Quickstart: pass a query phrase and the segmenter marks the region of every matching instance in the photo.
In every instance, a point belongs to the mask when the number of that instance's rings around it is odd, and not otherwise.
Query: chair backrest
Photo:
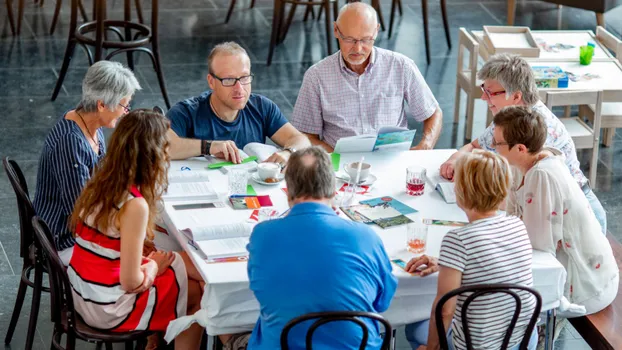
[[[568,91],[560,90],[550,91],[546,92],[546,105],[551,111],[554,106],[592,105],[593,103],[595,105],[594,114],[594,130],[600,130],[600,121],[603,98],[603,92],[599,90],[572,90]]]
[[[164,115],[166,114],[163,108],[159,106],[155,105],[152,110],[157,113],[162,114],[160,115]]]
[[[32,223],[35,238],[34,242],[41,255],[41,258],[47,269],[49,277],[49,284],[51,303],[51,319],[55,324],[61,322],[61,313],[66,306],[68,327],[74,329],[76,317],[71,290],[71,286],[64,266],[53,244],[53,237],[51,232],[44,220],[36,216],[32,217]]]
[[[523,338],[520,344],[520,350],[526,350],[533,330],[536,324],[542,305],[542,299],[539,293],[531,288],[515,284],[481,284],[477,285],[465,286],[449,292],[439,299],[435,311],[436,325],[441,349],[448,349],[447,336],[447,332],[444,328],[442,316],[443,305],[450,299],[456,296],[466,293],[472,293],[465,300],[462,306],[461,315],[461,322],[467,347],[467,350],[473,350],[467,315],[467,311],[470,304],[477,298],[481,296],[498,293],[511,296],[515,302],[515,309],[505,334],[501,349],[507,349],[511,336],[520,314],[522,306],[520,296],[512,290],[519,290],[526,291],[534,295],[536,299],[536,306],[525,331]]]
[[[25,178],[20,168],[16,162],[8,157],[3,158],[3,165],[8,178],[16,195],[20,224],[20,257],[25,258],[29,257],[30,248],[33,242],[33,233],[31,221],[35,213],[32,203],[29,197],[27,185]]]
[[[622,60],[622,41],[616,37],[604,28],[602,26],[598,26],[596,30],[596,36],[597,40],[601,43],[608,49],[613,52],[614,56],[620,60]]]
[[[361,328],[363,335],[359,349],[362,350],[366,348],[369,335],[369,331],[366,325],[360,318],[367,318],[382,323],[385,329],[385,333],[382,344],[381,350],[389,350],[393,330],[391,324],[380,315],[375,313],[354,311],[332,311],[328,312],[319,312],[306,314],[293,319],[286,324],[281,333],[280,341],[282,350],[289,350],[288,340],[288,336],[291,329],[298,324],[311,320],[317,320],[308,328],[305,340],[307,350],[312,350],[312,338],[315,331],[321,326],[330,322],[343,321],[348,321],[357,325]]]
[[[469,88],[476,84],[477,80],[476,76],[479,53],[479,44],[468,32],[465,28],[460,28],[459,33],[458,69],[459,80],[461,76],[468,78],[470,84]],[[465,70],[464,61],[465,50],[469,52],[469,57],[467,65]]]

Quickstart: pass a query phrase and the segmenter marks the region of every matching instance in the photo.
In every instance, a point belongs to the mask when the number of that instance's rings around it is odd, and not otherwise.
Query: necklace
[[[88,127],[80,113],[76,109],[76,114],[77,114],[84,125],[87,131],[87,133],[89,137],[93,142],[94,143],[94,147],[99,148],[99,145],[97,141],[93,138],[91,133]]]
[[[222,120],[227,121],[227,120],[221,117],[215,108],[213,104],[210,96],[209,102],[212,110],[217,117]],[[236,119],[239,112],[239,111],[237,111],[236,115]],[[234,119],[235,121],[235,118]]]

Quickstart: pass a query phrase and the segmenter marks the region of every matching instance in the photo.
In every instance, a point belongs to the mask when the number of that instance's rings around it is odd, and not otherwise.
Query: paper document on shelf
[[[260,162],[262,162],[269,158],[273,154],[279,150],[275,146],[271,145],[253,142],[246,145],[243,149],[244,152],[250,156],[256,156]]]
[[[215,240],[240,237],[249,237],[252,231],[252,225],[244,222],[240,222],[236,223],[208,226],[198,226],[186,229],[183,231],[190,231],[192,237],[187,237],[196,241]]]
[[[454,183],[442,177],[439,170],[438,170],[428,173],[427,177],[428,181],[433,187],[437,191],[439,192],[446,203],[451,204],[456,203],[455,187]]]
[[[198,182],[209,182],[209,178],[207,173],[203,172],[181,171],[176,171],[174,172],[169,172],[168,176],[169,180],[169,183]]]
[[[373,151],[374,146],[376,142],[377,135],[359,135],[355,136],[340,138],[337,142],[334,149],[334,153],[338,153],[340,154],[345,153],[368,152]]]
[[[218,195],[210,184],[209,182],[204,181],[202,182],[190,182],[170,183],[165,194],[161,197],[166,200],[194,200],[199,199],[214,200],[218,200]]]
[[[246,247],[249,242],[249,237],[237,237],[235,238],[231,238],[214,240],[198,241],[198,246],[207,257],[208,260],[215,258],[229,256],[243,256],[248,254]]]

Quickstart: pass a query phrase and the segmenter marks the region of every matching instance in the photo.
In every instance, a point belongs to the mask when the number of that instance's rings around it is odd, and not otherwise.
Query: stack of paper
[[[167,191],[163,196],[163,199],[172,201],[179,200],[211,200],[213,201],[218,200],[218,196],[214,189],[209,182],[205,181],[200,182],[187,182],[169,183]]]
[[[196,249],[198,254],[204,259],[208,260],[212,260],[216,258],[242,256],[249,254],[246,249],[252,229],[252,225],[241,222],[232,224],[198,227],[181,231],[189,239],[188,243]]]

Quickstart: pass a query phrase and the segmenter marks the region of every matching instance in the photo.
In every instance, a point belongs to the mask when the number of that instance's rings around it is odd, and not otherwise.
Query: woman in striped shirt
[[[125,116],[111,137],[109,153],[85,188],[76,202],[71,221],[75,231],[76,245],[67,272],[71,284],[75,309],[87,324],[95,328],[116,332],[127,332],[137,330],[165,331],[170,321],[200,309],[202,278],[186,254],[170,252],[153,252],[147,256],[143,255],[145,240],[153,240],[154,222],[157,212],[157,204],[168,185],[167,174],[169,163],[169,143],[167,135],[170,123],[163,115],[148,110],[138,109]],[[203,329],[196,323],[178,336],[175,343],[176,349],[199,349]]]
[[[439,349],[439,342],[434,313],[438,300],[447,293],[462,286],[493,283],[509,283],[532,287],[532,249],[525,226],[519,217],[501,215],[496,212],[510,190],[511,172],[507,161],[500,156],[488,151],[464,154],[457,161],[454,175],[457,204],[467,215],[470,224],[448,232],[443,239],[439,259],[425,256],[411,260],[406,267],[409,272],[416,273],[420,266],[427,265],[426,269],[418,274],[423,276],[439,270],[437,293],[430,320],[408,325],[406,329],[406,335],[413,349],[422,348]],[[513,314],[515,304],[509,295],[495,294],[491,296],[475,299],[469,306],[468,316],[472,347],[476,349],[500,349],[509,321]],[[467,349],[461,318],[462,307],[467,295],[462,295],[448,301],[443,308],[444,329],[449,330],[447,337],[451,349]],[[522,301],[521,311],[509,343],[508,349],[518,349],[535,306],[535,298],[527,292],[516,290]],[[532,331],[528,349],[535,349],[537,345],[537,332]]]
[[[132,71],[115,62],[100,61],[89,67],[82,84],[82,97],[78,107],[65,113],[51,130],[46,138],[39,162],[36,189],[33,205],[38,216],[44,219],[54,234],[55,244],[62,262],[68,265],[75,241],[68,226],[68,220],[73,210],[74,204],[84,186],[92,174],[95,167],[104,156],[106,151],[102,127],[113,128],[119,118],[129,111],[129,103],[135,91],[141,88]]]

